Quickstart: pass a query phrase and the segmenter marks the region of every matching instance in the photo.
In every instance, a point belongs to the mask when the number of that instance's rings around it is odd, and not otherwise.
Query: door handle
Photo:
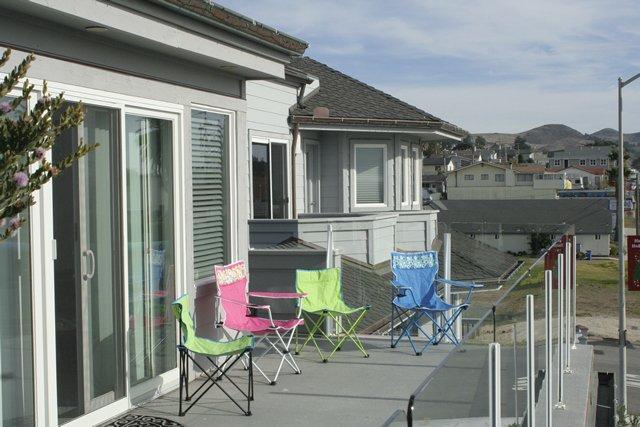
[[[83,280],[87,281],[93,278],[95,273],[95,256],[92,250],[88,249],[84,252],[84,254],[86,258],[91,260],[90,266],[91,266],[90,270],[85,274],[83,276]]]

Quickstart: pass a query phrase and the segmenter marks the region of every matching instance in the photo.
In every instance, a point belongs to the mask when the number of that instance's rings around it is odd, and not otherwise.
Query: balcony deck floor
[[[252,416],[246,417],[218,390],[211,389],[184,417],[177,416],[178,404],[178,390],[169,393],[133,410],[133,414],[143,414],[172,419],[186,426],[202,426],[221,425],[246,426],[329,425],[333,426],[362,425],[382,425],[396,409],[405,409],[410,395],[415,389],[442,360],[451,349],[451,345],[443,344],[431,348],[421,356],[415,356],[406,340],[395,349],[389,348],[389,339],[369,338],[363,341],[371,357],[365,358],[349,343],[326,364],[321,362],[314,348],[308,346],[296,358],[303,375],[295,375],[284,367],[276,386],[268,385],[260,374],[255,370],[255,398],[251,406]],[[241,369],[235,369],[232,375],[242,384],[246,384],[246,376]],[[273,369],[277,360],[273,357],[264,359],[263,369]],[[241,397],[237,390],[230,393],[235,397]],[[195,380],[189,387],[197,386],[200,380]]]

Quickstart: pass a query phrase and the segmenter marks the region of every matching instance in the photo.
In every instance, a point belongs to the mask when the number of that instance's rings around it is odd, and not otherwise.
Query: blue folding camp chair
[[[423,252],[391,252],[391,265],[394,278],[391,283],[393,287],[391,331],[391,347],[394,348],[403,337],[407,337],[416,355],[421,355],[429,345],[437,345],[445,336],[453,343],[457,345],[459,341],[452,329],[456,320],[469,306],[473,290],[482,286],[474,283],[449,280],[438,278],[438,256],[436,251],[425,251]],[[456,305],[449,304],[438,295],[438,283],[448,284],[452,286],[464,288],[468,290],[466,298],[462,304]],[[417,330],[429,340],[420,352],[416,349],[411,333]],[[420,320],[430,320],[435,326],[433,334],[428,334],[422,327]],[[394,340],[394,331],[397,319],[401,328],[400,336]]]

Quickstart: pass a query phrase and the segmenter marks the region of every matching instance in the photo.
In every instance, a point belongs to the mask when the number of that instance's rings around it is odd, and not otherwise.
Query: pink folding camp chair
[[[275,385],[284,363],[286,361],[296,375],[302,373],[289,350],[296,328],[305,322],[301,317],[301,308],[300,300],[307,295],[303,293],[269,292],[248,292],[248,280],[244,261],[239,261],[225,266],[215,266],[215,273],[218,291],[217,297],[222,306],[224,313],[224,317],[221,323],[225,328],[237,331],[236,337],[230,337],[225,329],[225,332],[230,339],[234,339],[242,333],[251,334],[256,337],[256,347],[264,341],[268,346],[259,356],[253,358],[253,365],[271,385]],[[297,299],[298,306],[296,318],[285,320],[273,319],[270,305],[257,305],[249,303],[249,296],[270,299]],[[281,357],[275,377],[271,380],[260,367],[257,363],[273,350]],[[255,314],[260,310],[266,311],[268,317],[261,317]]]

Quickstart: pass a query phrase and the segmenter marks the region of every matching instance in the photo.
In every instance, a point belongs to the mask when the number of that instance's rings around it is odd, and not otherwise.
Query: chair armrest
[[[249,292],[248,295],[254,297],[274,299],[299,299],[307,296],[307,293],[283,292]]]
[[[484,286],[480,284],[476,284],[472,282],[465,282],[446,279],[438,278],[437,277],[436,281],[440,283],[448,284],[453,286],[460,287],[468,289],[473,289],[480,288],[484,287]]]
[[[259,305],[247,303],[235,300],[219,297],[221,296],[216,296],[215,298],[221,301],[227,302],[253,309],[270,309],[270,305]]]
[[[411,295],[411,297],[416,307],[419,307],[420,305],[417,301],[415,297],[415,295],[412,288],[391,283],[392,286],[396,289],[400,291],[405,291],[401,294],[397,294],[397,296],[405,296],[408,290]]]

